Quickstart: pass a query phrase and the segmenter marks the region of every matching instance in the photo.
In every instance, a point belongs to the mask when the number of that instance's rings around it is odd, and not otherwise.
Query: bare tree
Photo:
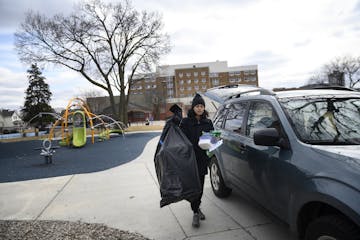
[[[113,114],[123,122],[127,122],[127,107],[129,99],[129,93],[126,98],[126,89],[131,89],[132,77],[138,72],[149,71],[152,65],[157,63],[161,55],[168,53],[170,49],[169,35],[161,33],[163,25],[161,16],[157,13],[144,11],[140,13],[133,8],[129,0],[122,0],[116,4],[110,3],[106,4],[98,0],[93,0],[79,6],[74,13],[68,16],[58,15],[47,17],[38,13],[28,12],[24,21],[21,25],[20,31],[15,34],[15,45],[21,61],[26,62],[48,63],[63,66],[79,73],[91,83],[107,91],[109,95]],[[120,93],[120,102],[118,110],[115,104],[114,91]],[[129,77],[126,83],[125,75],[128,71]]]
[[[350,88],[352,88],[357,84],[360,82],[360,57],[354,58],[356,57],[345,56],[344,57],[340,57],[336,58],[328,64],[325,65],[325,71],[328,75],[329,74],[333,73],[334,71],[343,72]]]
[[[101,112],[102,108],[103,106],[104,108],[104,100],[102,99],[100,100],[98,99],[105,95],[100,91],[96,89],[88,89],[84,90],[79,90],[79,93],[76,97],[83,99],[86,103],[92,112],[97,114]]]
[[[328,79],[320,72],[316,73],[315,73],[309,78],[308,83],[309,85],[316,84],[324,84],[328,83]]]
[[[164,108],[165,110],[166,106],[166,82],[163,81],[156,90],[152,99],[152,101],[154,112],[154,119],[159,120],[160,120],[160,115]]]
[[[154,119],[159,120],[160,120],[160,115],[162,108],[165,108],[166,102],[166,82],[162,81],[157,84],[156,88],[148,89],[145,90],[144,97],[146,102],[151,103],[153,111],[153,115]]]
[[[85,90],[81,90],[79,91],[79,95],[75,97],[83,98],[81,99],[87,100],[89,98],[94,98],[99,97],[104,95],[101,92],[101,91],[94,89],[87,89]]]

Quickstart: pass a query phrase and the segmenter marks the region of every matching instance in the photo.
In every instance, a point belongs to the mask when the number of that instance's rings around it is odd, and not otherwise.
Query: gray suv
[[[215,151],[210,164],[210,176],[213,192],[220,198],[229,196],[232,190],[236,188],[289,224],[291,230],[296,231],[300,239],[313,240],[360,240],[360,93],[354,91],[323,89],[284,91],[275,93],[260,88],[235,85],[210,89],[203,95],[219,106],[213,118],[215,129],[220,131],[224,144]]]

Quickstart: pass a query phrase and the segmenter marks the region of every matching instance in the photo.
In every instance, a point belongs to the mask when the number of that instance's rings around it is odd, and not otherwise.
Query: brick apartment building
[[[193,63],[186,64],[170,65],[157,66],[156,72],[134,76],[129,93],[130,95],[130,103],[139,107],[136,109],[129,109],[129,118],[131,122],[134,115],[138,119],[144,118],[165,119],[171,115],[168,110],[172,104],[176,103],[183,108],[185,114],[191,105],[191,101],[196,92],[203,92],[210,88],[223,85],[236,84],[245,84],[258,86],[258,70],[256,65],[228,67],[227,61],[217,61],[213,62]],[[144,106],[144,111],[141,110],[139,106]],[[152,108],[152,113],[147,110]],[[99,105],[104,106],[104,104]]]
[[[155,73],[134,76],[130,92],[130,96],[143,95],[148,101],[154,104],[160,104],[159,115],[159,119],[164,119],[172,114],[167,111],[172,104],[176,103],[184,109],[184,113],[191,105],[191,100],[196,92],[203,92],[210,88],[219,86],[233,84],[246,84],[258,86],[258,72],[257,65],[240,66],[232,67],[228,67],[227,61],[217,61],[215,62],[196,63],[173,65],[168,65],[158,66]]]

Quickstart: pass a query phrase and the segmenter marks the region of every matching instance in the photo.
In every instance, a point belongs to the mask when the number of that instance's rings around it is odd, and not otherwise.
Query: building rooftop
[[[209,71],[212,72],[221,72],[236,71],[257,70],[257,65],[240,66],[228,67],[227,61],[216,61],[214,62],[192,63],[184,64],[170,65],[166,65],[158,66],[156,70],[157,74],[160,76],[174,76],[175,74],[175,70],[178,69],[185,69],[194,68],[209,67]]]

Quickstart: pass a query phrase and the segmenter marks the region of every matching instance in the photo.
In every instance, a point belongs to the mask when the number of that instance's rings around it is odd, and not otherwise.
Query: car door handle
[[[238,148],[243,151],[247,150],[246,149],[246,145],[244,144],[238,144]]]

